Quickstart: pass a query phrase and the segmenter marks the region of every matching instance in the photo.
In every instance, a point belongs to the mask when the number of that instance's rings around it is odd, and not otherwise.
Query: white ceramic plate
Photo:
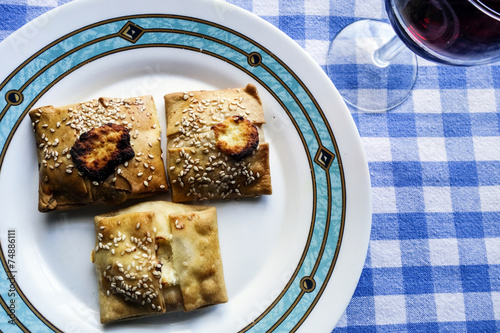
[[[367,250],[371,220],[370,184],[367,166],[357,132],[348,110],[334,87],[316,63],[287,36],[266,22],[241,9],[220,1],[80,0],[60,7],[29,23],[0,44],[1,67],[0,72],[0,210],[2,214],[0,230],[2,268],[0,275],[1,330],[89,332],[100,331],[146,332],[160,329],[164,332],[249,332],[278,331],[330,332],[348,305],[359,278]],[[99,322],[96,278],[89,257],[94,244],[92,216],[116,207],[97,207],[69,212],[41,213],[37,211],[37,166],[33,133],[26,114],[31,108],[48,104],[63,105],[102,96],[123,97],[152,94],[155,98],[161,121],[165,122],[162,96],[168,92],[203,89],[219,89],[243,86],[250,82],[258,86],[265,109],[265,134],[271,148],[271,171],[274,194],[257,199],[207,203],[217,206],[222,256],[229,298],[228,303],[189,313],[176,313],[130,321],[104,327]]]

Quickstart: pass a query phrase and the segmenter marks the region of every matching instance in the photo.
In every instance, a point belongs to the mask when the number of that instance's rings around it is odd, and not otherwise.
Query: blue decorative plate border
[[[247,74],[262,85],[284,109],[293,123],[303,143],[310,167],[313,184],[313,210],[307,242],[300,260],[291,278],[271,305],[240,332],[286,331],[292,332],[297,330],[313,309],[325,289],[333,271],[340,248],[345,220],[345,183],[341,160],[335,138],[323,112],[311,93],[293,71],[271,52],[253,40],[231,29],[212,22],[184,16],[157,14],[138,15],[113,18],[86,26],[62,37],[43,48],[25,61],[0,84],[0,169],[8,147],[16,130],[27,113],[45,92],[70,73],[94,60],[116,53],[134,49],[152,47],[177,48],[205,54],[227,62]],[[8,258],[2,250],[0,257],[3,267],[0,271],[0,304],[6,312],[0,311],[0,317],[13,320],[21,331],[61,332],[35,308],[24,295],[15,281],[15,272],[9,269]],[[23,302],[16,305],[16,314],[10,314],[8,290],[12,284]]]

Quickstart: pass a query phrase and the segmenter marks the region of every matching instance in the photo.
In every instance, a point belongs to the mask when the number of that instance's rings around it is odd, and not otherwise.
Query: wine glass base
[[[364,111],[380,112],[386,111],[399,105],[408,98],[416,81],[417,73],[417,58],[409,49],[405,48],[400,52],[389,62],[381,62],[374,58],[374,53],[395,36],[392,26],[381,21],[369,20],[361,20],[346,26],[332,41],[328,53],[326,66],[328,75],[347,103]]]

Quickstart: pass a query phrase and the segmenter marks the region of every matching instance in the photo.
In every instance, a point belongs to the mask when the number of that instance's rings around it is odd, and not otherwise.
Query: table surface
[[[369,165],[373,198],[373,218],[369,251],[358,286],[350,303],[334,332],[426,332],[430,331],[463,332],[500,332],[500,66],[456,67],[437,65],[419,58],[418,80],[411,95],[402,105],[386,113],[366,113],[350,108],[363,143]],[[281,29],[305,49],[321,67],[325,68],[326,56],[330,40],[347,24],[365,18],[387,20],[382,0],[231,0],[230,2],[256,14]],[[40,14],[72,0],[0,0],[0,41]]]

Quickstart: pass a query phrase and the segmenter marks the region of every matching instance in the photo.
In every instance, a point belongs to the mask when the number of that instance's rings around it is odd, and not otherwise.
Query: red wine
[[[391,22],[398,35],[412,51],[429,60],[456,65],[475,65],[494,62],[500,60],[500,0],[386,0],[386,8]]]

